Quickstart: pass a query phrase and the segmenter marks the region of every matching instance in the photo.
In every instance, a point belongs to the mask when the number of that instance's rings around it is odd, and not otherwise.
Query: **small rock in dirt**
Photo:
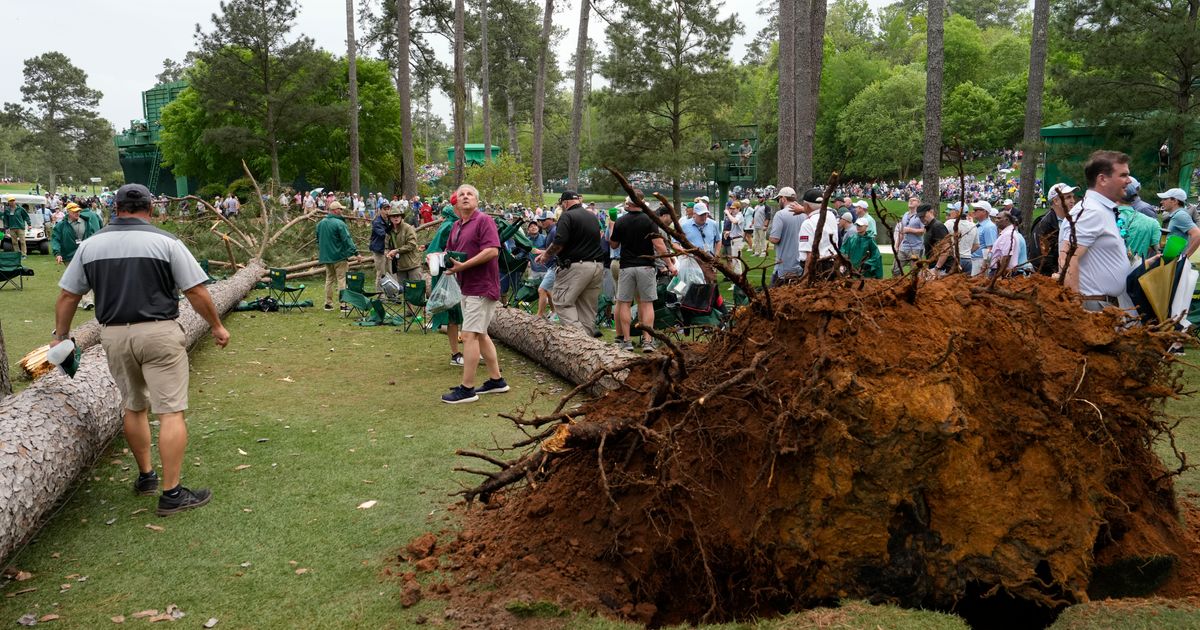
[[[415,568],[421,572],[430,572],[436,570],[439,565],[439,559],[435,556],[430,556],[432,557],[425,558],[415,563]]]
[[[420,601],[422,597],[421,587],[419,583],[413,580],[410,580],[405,583],[401,593],[400,599],[401,607],[408,608],[414,605]]]
[[[410,541],[406,547],[411,559],[417,560],[426,558],[433,554],[437,543],[436,537],[431,533],[426,533]]]

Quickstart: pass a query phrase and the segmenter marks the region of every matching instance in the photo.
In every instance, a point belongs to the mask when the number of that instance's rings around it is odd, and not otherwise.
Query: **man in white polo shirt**
[[[1092,153],[1085,165],[1087,190],[1082,200],[1071,209],[1069,214],[1074,224],[1076,250],[1065,271],[1065,285],[1081,294],[1085,298],[1084,307],[1089,310],[1101,310],[1107,306],[1129,306],[1126,291],[1126,279],[1130,266],[1125,244],[1116,222],[1116,209],[1130,180],[1129,156],[1120,152],[1102,150]]]

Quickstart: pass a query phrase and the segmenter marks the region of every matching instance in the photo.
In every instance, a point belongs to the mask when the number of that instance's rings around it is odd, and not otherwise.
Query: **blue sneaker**
[[[442,401],[451,404],[467,403],[477,401],[478,397],[474,389],[460,385],[454,387],[447,393],[442,396]]]
[[[490,378],[479,387],[475,389],[475,394],[486,394],[501,393],[509,391],[511,389],[503,378],[495,379],[490,379]]]

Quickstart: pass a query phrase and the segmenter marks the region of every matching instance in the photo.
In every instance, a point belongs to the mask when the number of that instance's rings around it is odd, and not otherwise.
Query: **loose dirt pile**
[[[840,283],[772,290],[769,309],[743,310],[732,333],[635,364],[622,387],[557,419],[533,455],[506,463],[478,496],[490,504],[469,514],[465,529],[450,548],[453,608],[487,612],[517,601],[544,601],[658,625],[771,615],[853,598],[959,612],[976,626],[1045,624],[1063,607],[1092,597],[1150,594],[1189,556],[1169,472],[1150,447],[1169,427],[1162,415],[1163,401],[1180,392],[1179,375],[1165,352],[1177,335],[1138,327],[1122,329],[1118,313],[1087,313],[1055,284],[1039,277],[1004,281],[994,290],[959,276],[911,288],[906,281]],[[516,473],[531,483],[492,493]]]

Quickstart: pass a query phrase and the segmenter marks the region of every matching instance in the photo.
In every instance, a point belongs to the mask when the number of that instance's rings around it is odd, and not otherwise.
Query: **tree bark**
[[[797,39],[795,54],[797,61],[796,69],[796,134],[795,182],[804,188],[808,188],[815,183],[813,172],[814,139],[818,113],[820,80],[823,62],[823,37],[827,13],[826,0],[797,0],[805,6],[804,12],[798,11],[795,19],[800,20],[806,13],[808,20],[808,27],[805,39]]]
[[[584,99],[587,83],[586,73],[590,72],[588,45],[589,41],[588,34],[591,0],[580,0],[580,9],[575,66],[574,88],[570,142],[568,148],[568,189],[579,191],[580,153]]]
[[[796,32],[787,26],[795,23],[796,5],[797,0],[779,0],[779,8],[778,85],[777,177],[777,187],[796,186],[796,101],[795,64]]]
[[[541,44],[538,59],[537,75],[535,80],[534,109],[532,114],[533,138],[531,153],[531,164],[535,199],[540,201],[544,192],[542,161],[543,150],[542,145],[543,141],[544,109],[545,103],[547,58],[549,53],[549,42],[552,31],[552,20],[554,0],[546,0],[541,35]]]
[[[5,342],[2,329],[0,327],[0,399],[11,394],[12,390],[9,366]]]
[[[454,169],[454,183],[456,188],[463,183],[465,172],[465,109],[466,89],[465,85],[464,30],[465,15],[464,0],[455,0],[454,29],[454,80],[455,84],[454,107],[454,136],[455,146]]]
[[[359,131],[359,110],[357,76],[356,59],[356,41],[354,25],[354,0],[346,0],[347,40],[348,79],[349,87],[349,114],[350,190],[352,195],[361,194],[360,177]],[[353,197],[351,203],[352,207],[354,203]]]
[[[1023,154],[1020,171],[1020,183],[1018,202],[1022,220],[1021,231],[1026,235],[1030,234],[1032,226],[1035,200],[1036,171],[1041,150],[1040,135],[1042,116],[1045,67],[1047,57],[1049,0],[1035,0],[1033,17],[1028,89],[1022,148]]]
[[[492,154],[491,115],[490,102],[490,82],[488,36],[488,0],[480,0],[481,50],[481,100],[484,149],[485,161],[492,161]]]
[[[399,55],[398,63],[399,91],[401,117],[402,147],[401,172],[401,189],[403,197],[410,198],[417,193],[415,154],[413,140],[411,81],[411,71],[408,51],[411,46],[410,0],[396,0],[397,26],[397,36]],[[427,146],[426,158],[433,161]],[[426,135],[426,143],[428,146],[428,129]]]
[[[109,372],[103,347],[94,345],[84,352],[79,370],[73,379],[56,369],[43,376],[19,394],[0,401],[0,560],[6,558],[36,532],[78,475],[92,464],[122,425],[122,406],[119,392]],[[262,260],[255,259],[231,278],[209,287],[218,312],[225,313],[248,293],[265,270]],[[179,322],[183,328],[190,347],[208,333],[208,325],[186,301],[181,304]],[[79,333],[85,326],[75,330],[77,341],[85,336]]]
[[[940,199],[940,176],[942,137],[941,126],[944,56],[943,36],[944,28],[945,0],[927,0],[927,81],[924,134],[924,144],[922,178],[923,182],[922,199],[924,203],[936,206]]]
[[[611,369],[636,355],[618,351],[613,345],[594,339],[580,328],[561,326],[521,310],[512,308],[499,308],[489,328],[490,336],[552,371],[560,377],[576,385],[586,382],[598,369]],[[598,380],[592,389],[595,394],[617,387],[617,380],[607,377]],[[624,378],[623,373],[618,373],[615,378]]]
[[[506,121],[508,129],[508,140],[510,153],[517,159],[520,160],[520,155],[517,130],[515,99],[505,87],[506,113]]]

